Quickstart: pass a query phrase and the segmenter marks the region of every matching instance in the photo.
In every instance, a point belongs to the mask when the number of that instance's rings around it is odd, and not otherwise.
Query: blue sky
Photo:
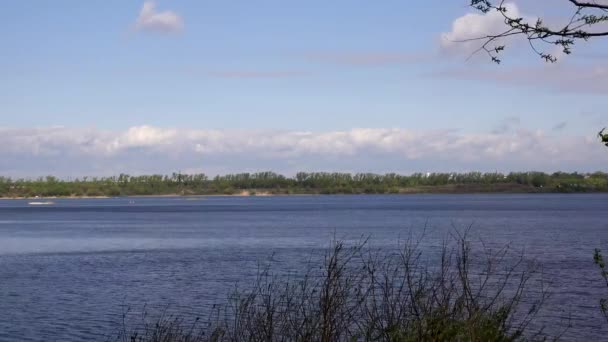
[[[159,0],[154,2],[114,0],[101,3],[69,0],[58,2],[9,1],[0,3],[0,104],[5,147],[0,147],[0,173],[13,175],[70,174],[105,174],[115,172],[169,172],[179,168],[220,173],[254,169],[271,169],[288,173],[298,169],[399,172],[483,169],[566,169],[593,170],[605,165],[607,154],[589,141],[608,118],[604,109],[608,103],[607,42],[598,40],[577,46],[574,55],[562,58],[557,65],[545,65],[520,42],[512,41],[501,66],[492,65],[482,54],[467,60],[469,46],[449,44],[441,37],[462,37],[454,22],[471,12],[465,0],[412,2],[408,1],[309,1],[289,4],[282,1],[235,2]],[[451,146],[442,136],[463,141],[461,149],[446,148],[406,154],[401,146],[389,146],[373,141],[363,147],[350,140],[326,144],[348,145],[343,155],[316,150],[288,156],[278,153],[261,159],[254,157],[280,147],[275,144],[253,147],[246,145],[263,133],[280,140],[285,133],[304,132],[313,134],[316,144],[327,134],[350,132],[357,129],[376,129],[372,135],[389,130],[402,144],[407,134],[419,137],[438,137],[437,145]],[[177,159],[162,149],[168,145],[195,153],[200,137],[192,132],[217,132],[223,139],[245,143],[236,153],[220,146],[193,159],[188,152]],[[549,11],[542,8],[548,1],[514,1],[521,15],[541,15],[557,20],[567,12],[568,6]],[[553,153],[551,162],[540,163],[534,158],[517,157],[521,133],[538,135],[535,147],[539,153]],[[477,155],[467,159],[442,158],[448,149],[450,154]],[[168,134],[193,137],[184,141],[162,140]],[[131,142],[118,151],[107,145],[120,140]],[[52,161],[67,158],[74,161],[70,168]],[[480,16],[471,18],[490,28],[493,23]],[[282,149],[298,150],[298,139]],[[81,145],[95,140],[96,150]],[[482,147],[489,142],[511,145]],[[59,141],[50,140],[58,131],[62,131]],[[482,141],[474,152],[470,142]],[[487,154],[501,148],[501,155]],[[162,166],[153,162],[166,159]],[[138,131],[139,137],[126,136]],[[137,167],[130,164],[137,156]]]

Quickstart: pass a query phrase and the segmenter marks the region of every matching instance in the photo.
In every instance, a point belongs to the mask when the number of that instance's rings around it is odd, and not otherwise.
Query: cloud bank
[[[137,18],[135,24],[135,29],[139,31],[146,31],[165,32],[165,33],[182,31],[184,27],[183,19],[179,15],[172,11],[164,11],[160,12],[156,10],[156,4],[152,1],[145,1]]]
[[[591,133],[589,137],[557,136],[521,128],[487,133],[462,133],[446,130],[420,132],[404,129],[375,129],[362,128],[343,131],[316,132],[300,131],[208,130],[136,126],[123,131],[53,127],[24,129],[18,128],[0,128],[0,174],[12,176],[34,176],[52,174],[63,176],[105,175],[123,172],[134,173],[171,172],[177,170],[196,172],[202,171],[211,174],[257,170],[272,170],[288,174],[300,170],[313,170],[391,172],[493,170],[505,171],[518,170],[541,170],[545,171],[566,170],[593,171],[605,165],[608,154]]]

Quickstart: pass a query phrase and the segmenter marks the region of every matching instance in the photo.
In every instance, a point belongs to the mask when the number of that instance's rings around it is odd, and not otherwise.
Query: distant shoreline
[[[260,192],[253,194],[249,193],[227,194],[169,194],[147,195],[136,195],[138,194],[130,195],[106,196],[48,196],[27,197],[21,196],[12,197],[8,196],[0,196],[0,200],[39,200],[62,199],[100,199],[123,198],[175,198],[188,197],[192,198],[201,197],[249,197],[247,196],[256,197],[281,196],[304,196],[321,195],[319,194],[281,194],[259,193]]]
[[[565,192],[554,189],[532,188],[524,187],[502,188],[487,188],[453,187],[437,186],[435,187],[401,188],[398,192],[384,193],[366,193],[362,192],[346,193],[323,193],[322,191],[312,192],[303,192],[283,193],[273,192],[274,190],[267,191],[251,190],[244,190],[237,193],[225,194],[212,193],[210,194],[197,194],[193,193],[175,194],[134,194],[111,196],[89,196],[85,195],[81,196],[74,195],[68,196],[0,196],[0,200],[41,200],[64,199],[100,199],[123,198],[195,198],[218,197],[267,197],[300,196],[314,196],[337,195],[345,196],[362,195],[393,195],[397,196],[402,195],[439,194],[546,194],[553,193],[557,194],[604,193],[608,193],[608,191],[569,191]]]
[[[299,172],[294,176],[288,177],[271,172],[231,174],[210,178],[203,174],[142,175],[138,176],[122,175],[111,177],[64,180],[51,176],[34,179],[13,179],[0,176],[0,198],[8,199],[63,198],[108,198],[134,196],[139,197],[216,196],[263,196],[324,195],[337,194],[341,195],[386,194],[435,194],[520,193],[577,193],[608,192],[608,173],[600,172],[582,174],[557,172],[551,174],[532,172],[512,172],[508,174],[471,172],[465,173],[418,173],[409,175],[361,173],[356,174],[315,172],[311,173]]]

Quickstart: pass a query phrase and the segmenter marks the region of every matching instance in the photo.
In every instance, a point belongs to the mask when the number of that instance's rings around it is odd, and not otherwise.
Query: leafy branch
[[[482,45],[473,54],[483,51],[488,54],[492,61],[498,64],[502,61],[499,56],[506,46],[498,42],[503,38],[511,36],[524,36],[534,53],[547,62],[553,63],[558,60],[555,55],[540,48],[541,44],[559,47],[564,54],[571,54],[573,47],[577,41],[586,41],[592,38],[608,36],[608,30],[595,30],[599,24],[608,23],[608,4],[605,5],[590,1],[567,0],[573,6],[573,11],[567,23],[562,26],[552,27],[546,24],[542,18],[538,18],[534,21],[511,14],[503,0],[498,3],[490,0],[471,0],[470,6],[485,14],[495,11],[501,14],[504,20],[505,30],[497,34],[491,34],[466,40],[464,41],[483,41]],[[552,4],[546,6],[556,6]]]

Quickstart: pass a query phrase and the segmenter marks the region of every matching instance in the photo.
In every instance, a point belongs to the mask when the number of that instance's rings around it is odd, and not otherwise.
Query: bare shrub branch
[[[542,330],[531,331],[529,324],[539,312],[547,295],[538,266],[525,259],[522,254],[513,253],[508,246],[496,250],[484,246],[481,250],[473,249],[465,231],[443,242],[440,253],[428,255],[420,249],[420,241],[409,237],[398,249],[384,250],[372,248],[366,238],[351,246],[339,241],[333,241],[320,265],[312,263],[305,273],[298,276],[274,276],[270,265],[260,268],[254,284],[246,290],[236,288],[229,297],[228,303],[220,307],[204,325],[199,318],[188,321],[163,315],[157,322],[130,330],[123,327],[120,340],[138,342],[159,341],[350,341],[354,340],[377,341],[510,341],[543,338],[547,337]],[[530,289],[537,284],[541,284],[539,289]]]

